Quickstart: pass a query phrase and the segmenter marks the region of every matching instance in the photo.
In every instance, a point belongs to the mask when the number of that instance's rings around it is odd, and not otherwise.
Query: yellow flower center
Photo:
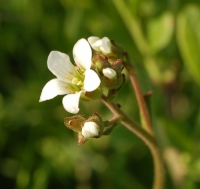
[[[83,81],[80,80],[75,77],[71,80],[72,84],[77,85],[77,86],[82,88],[83,86]]]

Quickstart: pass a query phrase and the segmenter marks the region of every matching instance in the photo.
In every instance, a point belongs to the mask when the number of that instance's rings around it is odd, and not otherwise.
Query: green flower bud
[[[114,69],[118,74],[121,73],[124,67],[123,62],[121,59],[117,59],[112,65],[112,69]]]
[[[124,83],[125,79],[124,74],[122,74],[122,71],[124,67],[122,59],[119,59],[118,55],[120,54],[120,57],[124,56],[121,52],[122,52],[121,48],[119,48],[120,52],[121,53],[117,54],[108,53],[103,55],[101,51],[97,51],[93,56],[92,60],[93,60],[92,68],[98,73],[101,80],[101,87],[104,87],[105,90],[103,91],[109,90],[107,91],[112,90],[112,92],[108,92],[112,95],[114,90],[115,91],[114,93],[115,95],[120,88],[121,88]],[[93,41],[97,40],[94,44],[96,45],[95,48],[97,50],[101,48],[98,46],[100,43],[97,39],[99,38],[94,38],[95,40]],[[114,46],[118,47],[112,40],[113,47]],[[89,98],[90,93],[86,93],[86,95]],[[114,52],[117,52],[117,50],[115,49],[116,51]],[[110,46],[111,48],[112,46],[112,45]]]
[[[93,69],[97,71],[97,73],[101,73],[104,68],[111,67],[110,63],[108,61],[107,57],[105,55],[101,55],[101,54],[96,53],[93,55],[92,62],[93,60],[92,67]]]

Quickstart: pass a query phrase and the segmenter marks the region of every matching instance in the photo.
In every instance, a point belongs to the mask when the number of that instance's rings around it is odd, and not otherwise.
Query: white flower
[[[82,130],[82,134],[86,140],[87,139],[100,135],[99,134],[99,126],[94,122],[86,122],[83,127]]]
[[[74,114],[78,113],[79,109],[79,102],[81,94],[86,91],[91,92],[98,88],[100,84],[100,80],[98,76],[95,71],[91,70],[92,58],[92,52],[90,47],[88,43],[85,39],[80,39],[74,46],[73,51],[73,55],[75,62],[77,66],[74,66],[71,62],[68,55],[57,51],[53,51],[49,54],[48,58],[47,63],[49,69],[57,78],[50,80],[44,87],[41,94],[40,98],[40,102],[54,98],[58,95],[62,95],[67,94],[63,99],[63,105],[66,110],[67,111]]]
[[[115,70],[114,70],[111,68],[106,68],[102,70],[102,71],[104,75],[105,76],[110,79],[112,79],[116,77],[116,73]]]
[[[103,53],[107,54],[111,53],[111,44],[110,40],[106,37],[105,37],[101,39],[98,37],[96,37],[92,36],[88,38],[88,41],[94,50],[99,51]]]

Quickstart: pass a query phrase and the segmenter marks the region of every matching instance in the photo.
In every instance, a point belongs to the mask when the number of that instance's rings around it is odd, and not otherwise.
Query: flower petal
[[[92,36],[88,38],[88,41],[94,50],[99,51],[100,51],[99,47],[102,43],[99,37]]]
[[[86,122],[83,127],[82,130],[82,135],[85,136],[83,137],[87,139],[97,136],[99,136],[99,127],[96,123],[91,121],[92,122]]]
[[[66,111],[68,111],[70,113],[74,114],[78,113],[79,109],[79,102],[82,91],[79,92],[74,94],[69,94],[64,97],[62,101],[64,107]]]
[[[93,49],[97,51],[101,51],[103,53],[107,54],[111,53],[111,43],[109,38],[105,37],[101,39],[97,37],[91,36],[93,37],[89,37],[88,40]]]
[[[89,92],[93,91],[99,87],[100,83],[101,82],[99,77],[96,72],[90,69],[88,70],[86,70],[85,74],[84,85],[84,89]]]
[[[58,51],[52,51],[49,55],[48,57],[47,64],[50,71],[59,79],[66,82],[70,82],[73,77],[73,73],[74,74],[77,72],[75,68],[71,62],[68,55],[65,54]]]
[[[106,37],[102,38],[101,42],[102,40],[102,45],[100,46],[100,50],[104,53],[108,54],[111,53],[111,44],[110,39],[109,39]]]
[[[51,99],[58,95],[68,94],[69,92],[66,88],[67,83],[64,82],[59,80],[56,78],[57,79],[53,79],[48,82],[44,87],[41,94],[39,102],[40,102]]]
[[[74,45],[73,52],[73,56],[76,64],[81,68],[86,69],[90,69],[92,61],[91,58],[92,60],[92,52],[89,44],[85,39],[81,39]]]

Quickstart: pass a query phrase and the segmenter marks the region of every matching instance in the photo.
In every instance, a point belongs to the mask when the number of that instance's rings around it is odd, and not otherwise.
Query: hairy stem
[[[164,189],[164,164],[159,147],[158,146],[154,136],[150,134],[145,130],[136,122],[124,113],[117,105],[112,102],[108,102],[105,96],[103,96],[102,99],[103,102],[110,110],[115,116],[119,116],[121,119],[121,123],[128,129],[135,134],[141,139],[142,139],[149,148],[152,154],[154,163],[154,176],[153,189]]]

